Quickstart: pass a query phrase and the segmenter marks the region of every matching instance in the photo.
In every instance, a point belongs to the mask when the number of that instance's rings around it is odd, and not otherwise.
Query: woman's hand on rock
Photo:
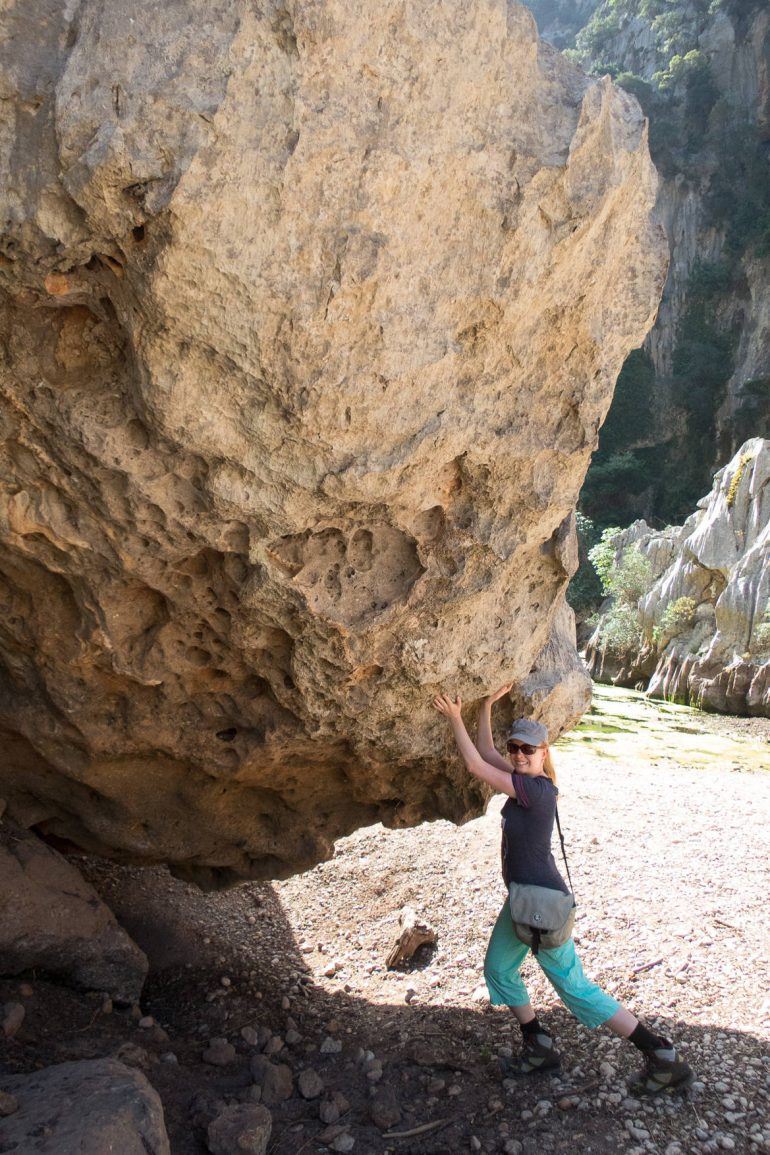
[[[453,701],[448,694],[440,694],[433,701],[433,705],[435,709],[446,717],[451,721],[457,720],[461,720],[462,701],[458,694]]]
[[[505,684],[490,694],[486,696],[484,700],[491,705],[509,693],[513,686],[513,682]]]

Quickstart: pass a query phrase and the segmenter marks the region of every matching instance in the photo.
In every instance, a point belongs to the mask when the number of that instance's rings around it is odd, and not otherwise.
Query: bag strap
[[[558,807],[556,804],[555,809],[555,815],[558,832],[563,856],[570,886],[574,896],[574,887],[572,883],[566,853],[564,837],[562,831],[558,813]]]

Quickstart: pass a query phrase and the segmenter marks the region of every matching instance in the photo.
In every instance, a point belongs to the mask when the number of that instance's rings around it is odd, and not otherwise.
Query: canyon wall
[[[631,686],[641,681],[651,696],[677,700],[711,710],[737,714],[770,715],[770,491],[770,441],[755,437],[744,444],[729,464],[716,474],[712,489],[684,524],[655,532],[641,520],[618,535],[613,542],[620,565],[628,550],[637,550],[649,565],[650,587],[638,601],[640,646],[619,655],[601,642],[606,616],[601,615],[588,650],[590,668],[598,679]]]
[[[641,517],[655,524],[681,523],[708,487],[715,472],[726,464],[746,439],[770,434],[770,16],[768,5],[758,0],[607,0],[575,6],[563,0],[530,0],[545,38],[569,47],[588,71],[615,76],[620,85],[637,95],[650,121],[650,151],[661,175],[659,211],[669,237],[671,261],[657,319],[643,345],[625,364],[580,501],[580,509],[600,527],[628,525]]]

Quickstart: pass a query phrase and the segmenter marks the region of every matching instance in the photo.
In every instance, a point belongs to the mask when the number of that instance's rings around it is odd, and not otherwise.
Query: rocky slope
[[[581,72],[537,39],[531,15],[514,3],[451,4],[412,12],[393,2],[349,9],[319,0],[255,7],[238,0],[165,2],[9,3],[3,69],[2,409],[0,723],[8,760],[1,785],[12,817],[46,837],[138,861],[163,861],[203,883],[286,875],[329,855],[333,837],[364,823],[468,817],[482,799],[451,767],[446,736],[428,704],[437,687],[452,686],[472,699],[503,678],[515,680],[514,707],[535,706],[556,733],[584,708],[588,683],[576,667],[562,595],[575,562],[570,516],[621,363],[652,323],[666,267],[665,240],[653,212],[657,183],[636,101]]]
[[[649,560],[653,585],[639,603],[640,626],[645,641],[640,651],[617,658],[601,647],[602,619],[588,649],[594,675],[631,685],[644,677],[649,695],[677,700],[728,713],[770,714],[770,441],[758,438],[745,443],[730,463],[715,476],[713,489],[683,526],[656,532],[640,521],[615,539],[619,558],[634,548]]]

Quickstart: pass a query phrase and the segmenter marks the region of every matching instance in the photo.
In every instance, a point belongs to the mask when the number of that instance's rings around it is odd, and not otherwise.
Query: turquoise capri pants
[[[571,937],[563,945],[552,949],[539,948],[536,959],[563,1002],[585,1027],[594,1028],[607,1021],[621,1008],[619,1003],[586,977]],[[520,967],[530,949],[515,934],[507,899],[493,928],[485,957],[484,974],[492,1005],[523,1006],[531,1002],[519,973]]]

